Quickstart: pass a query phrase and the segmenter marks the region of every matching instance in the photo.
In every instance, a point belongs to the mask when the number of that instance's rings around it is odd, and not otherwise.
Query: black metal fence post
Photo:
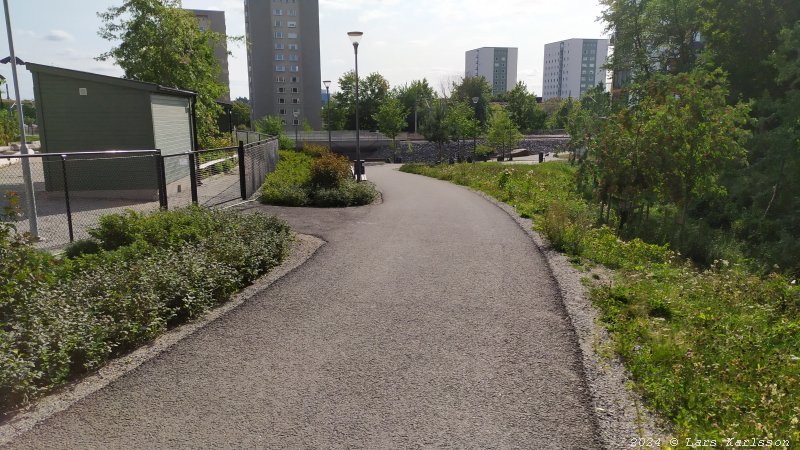
[[[61,156],[63,183],[68,226],[70,242],[74,242],[74,232],[72,215],[71,208],[70,198],[68,185],[66,163],[67,156],[63,154]]]
[[[168,209],[168,199],[166,183],[165,165],[164,158],[160,150],[157,150],[158,153],[156,157],[157,163],[157,173],[159,189],[159,198],[160,208],[166,210]]]
[[[243,201],[247,200],[247,196],[246,171],[244,147],[243,141],[239,141],[239,143],[237,151],[238,155],[239,173],[240,183],[241,197]]]
[[[197,154],[193,152],[189,152],[190,187],[192,204],[197,206],[198,202],[198,182],[197,159]]]

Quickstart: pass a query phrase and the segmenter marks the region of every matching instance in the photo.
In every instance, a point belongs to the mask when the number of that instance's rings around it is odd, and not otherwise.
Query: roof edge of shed
[[[25,67],[32,73],[43,73],[97,82],[134,89],[147,91],[161,94],[178,96],[183,97],[196,97],[198,94],[192,91],[158,85],[159,84],[126,79],[76,70],[44,65],[28,62]]]

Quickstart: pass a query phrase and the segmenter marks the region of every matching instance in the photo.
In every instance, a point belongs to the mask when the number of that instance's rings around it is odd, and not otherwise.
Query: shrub
[[[92,239],[82,239],[69,244],[64,251],[65,256],[69,258],[75,258],[82,255],[99,253],[102,249],[100,243]]]
[[[307,155],[313,158],[317,158],[331,153],[331,151],[328,147],[316,144],[304,143],[302,152]]]
[[[329,152],[313,160],[311,171],[311,178],[310,183],[315,188],[322,189],[337,188],[346,180],[351,179],[350,163],[345,157]]]
[[[133,240],[130,245],[62,261],[55,260],[48,254],[36,251],[22,236],[0,233],[0,299],[0,410],[7,410],[84,372],[98,367],[111,356],[119,355],[156,337],[168,327],[197,317],[276,265],[285,257],[292,236],[288,225],[281,221],[256,214],[244,216],[231,212],[189,209],[144,215],[130,213],[105,217],[103,228],[94,231],[97,236],[118,242]],[[155,237],[158,226],[163,226],[163,236]],[[111,247],[108,242],[101,241],[99,245]]]

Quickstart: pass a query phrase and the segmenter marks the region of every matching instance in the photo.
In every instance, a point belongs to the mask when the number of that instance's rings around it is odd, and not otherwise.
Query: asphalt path
[[[252,206],[249,212],[279,214],[302,233],[317,235],[328,242],[311,260],[233,311],[108,386],[40,424],[10,444],[14,448],[403,448],[411,447],[600,449],[601,445],[575,336],[544,258],[523,230],[504,212],[475,193],[448,183],[399,172],[392,166],[368,167],[368,174],[383,193],[383,202],[369,207],[328,210]]]

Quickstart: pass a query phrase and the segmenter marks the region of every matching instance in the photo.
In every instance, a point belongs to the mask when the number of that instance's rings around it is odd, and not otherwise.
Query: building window
[[[296,28],[297,26],[297,22],[292,21],[290,21],[286,23],[289,28]]]
[[[299,72],[299,66],[297,65],[290,65],[290,69],[288,69],[292,72]]]
[[[290,44],[292,43],[288,44],[288,49],[291,50],[297,50],[299,49],[299,45],[297,44]]]
[[[279,114],[282,115],[286,115],[286,109],[279,109]]]
[[[299,98],[292,98],[292,103],[295,104],[299,104],[300,102],[299,103]]]
[[[282,43],[275,43],[275,49],[279,50],[283,50],[284,48],[284,44]]]
[[[278,87],[277,90],[278,93],[285,93],[285,87]]]
[[[291,79],[291,83],[298,83],[299,81],[299,77],[295,76],[292,76]]]
[[[276,71],[279,72],[284,72],[286,70],[284,65],[280,64],[278,65],[276,65]]]
[[[292,89],[292,93],[299,93],[299,88],[297,87],[293,87]]]
[[[276,82],[281,83],[282,83],[286,82],[286,78],[283,76],[277,76],[276,78]]]
[[[283,32],[279,31],[276,31],[275,34],[275,38],[283,38],[284,36]]]
[[[297,33],[290,33],[292,32],[288,33],[288,38],[291,39],[295,39],[299,36],[298,35]]]
[[[293,119],[293,125],[299,125],[299,119]]]
[[[290,10],[287,10],[287,14],[290,16],[297,16],[297,10],[292,9],[288,9]]]
[[[298,61],[298,55],[296,54],[290,54],[289,56],[289,60],[292,61]]]
[[[276,54],[275,55],[275,60],[280,61],[282,61],[286,58],[284,58],[284,54],[280,53]]]
[[[281,9],[274,9],[274,15],[279,16],[281,16],[283,13]]]
[[[275,20],[274,23],[274,27],[278,28],[281,27],[282,27],[282,22],[279,20]]]
[[[278,101],[279,104],[285,104],[286,102],[285,103],[285,98],[279,98]]]

